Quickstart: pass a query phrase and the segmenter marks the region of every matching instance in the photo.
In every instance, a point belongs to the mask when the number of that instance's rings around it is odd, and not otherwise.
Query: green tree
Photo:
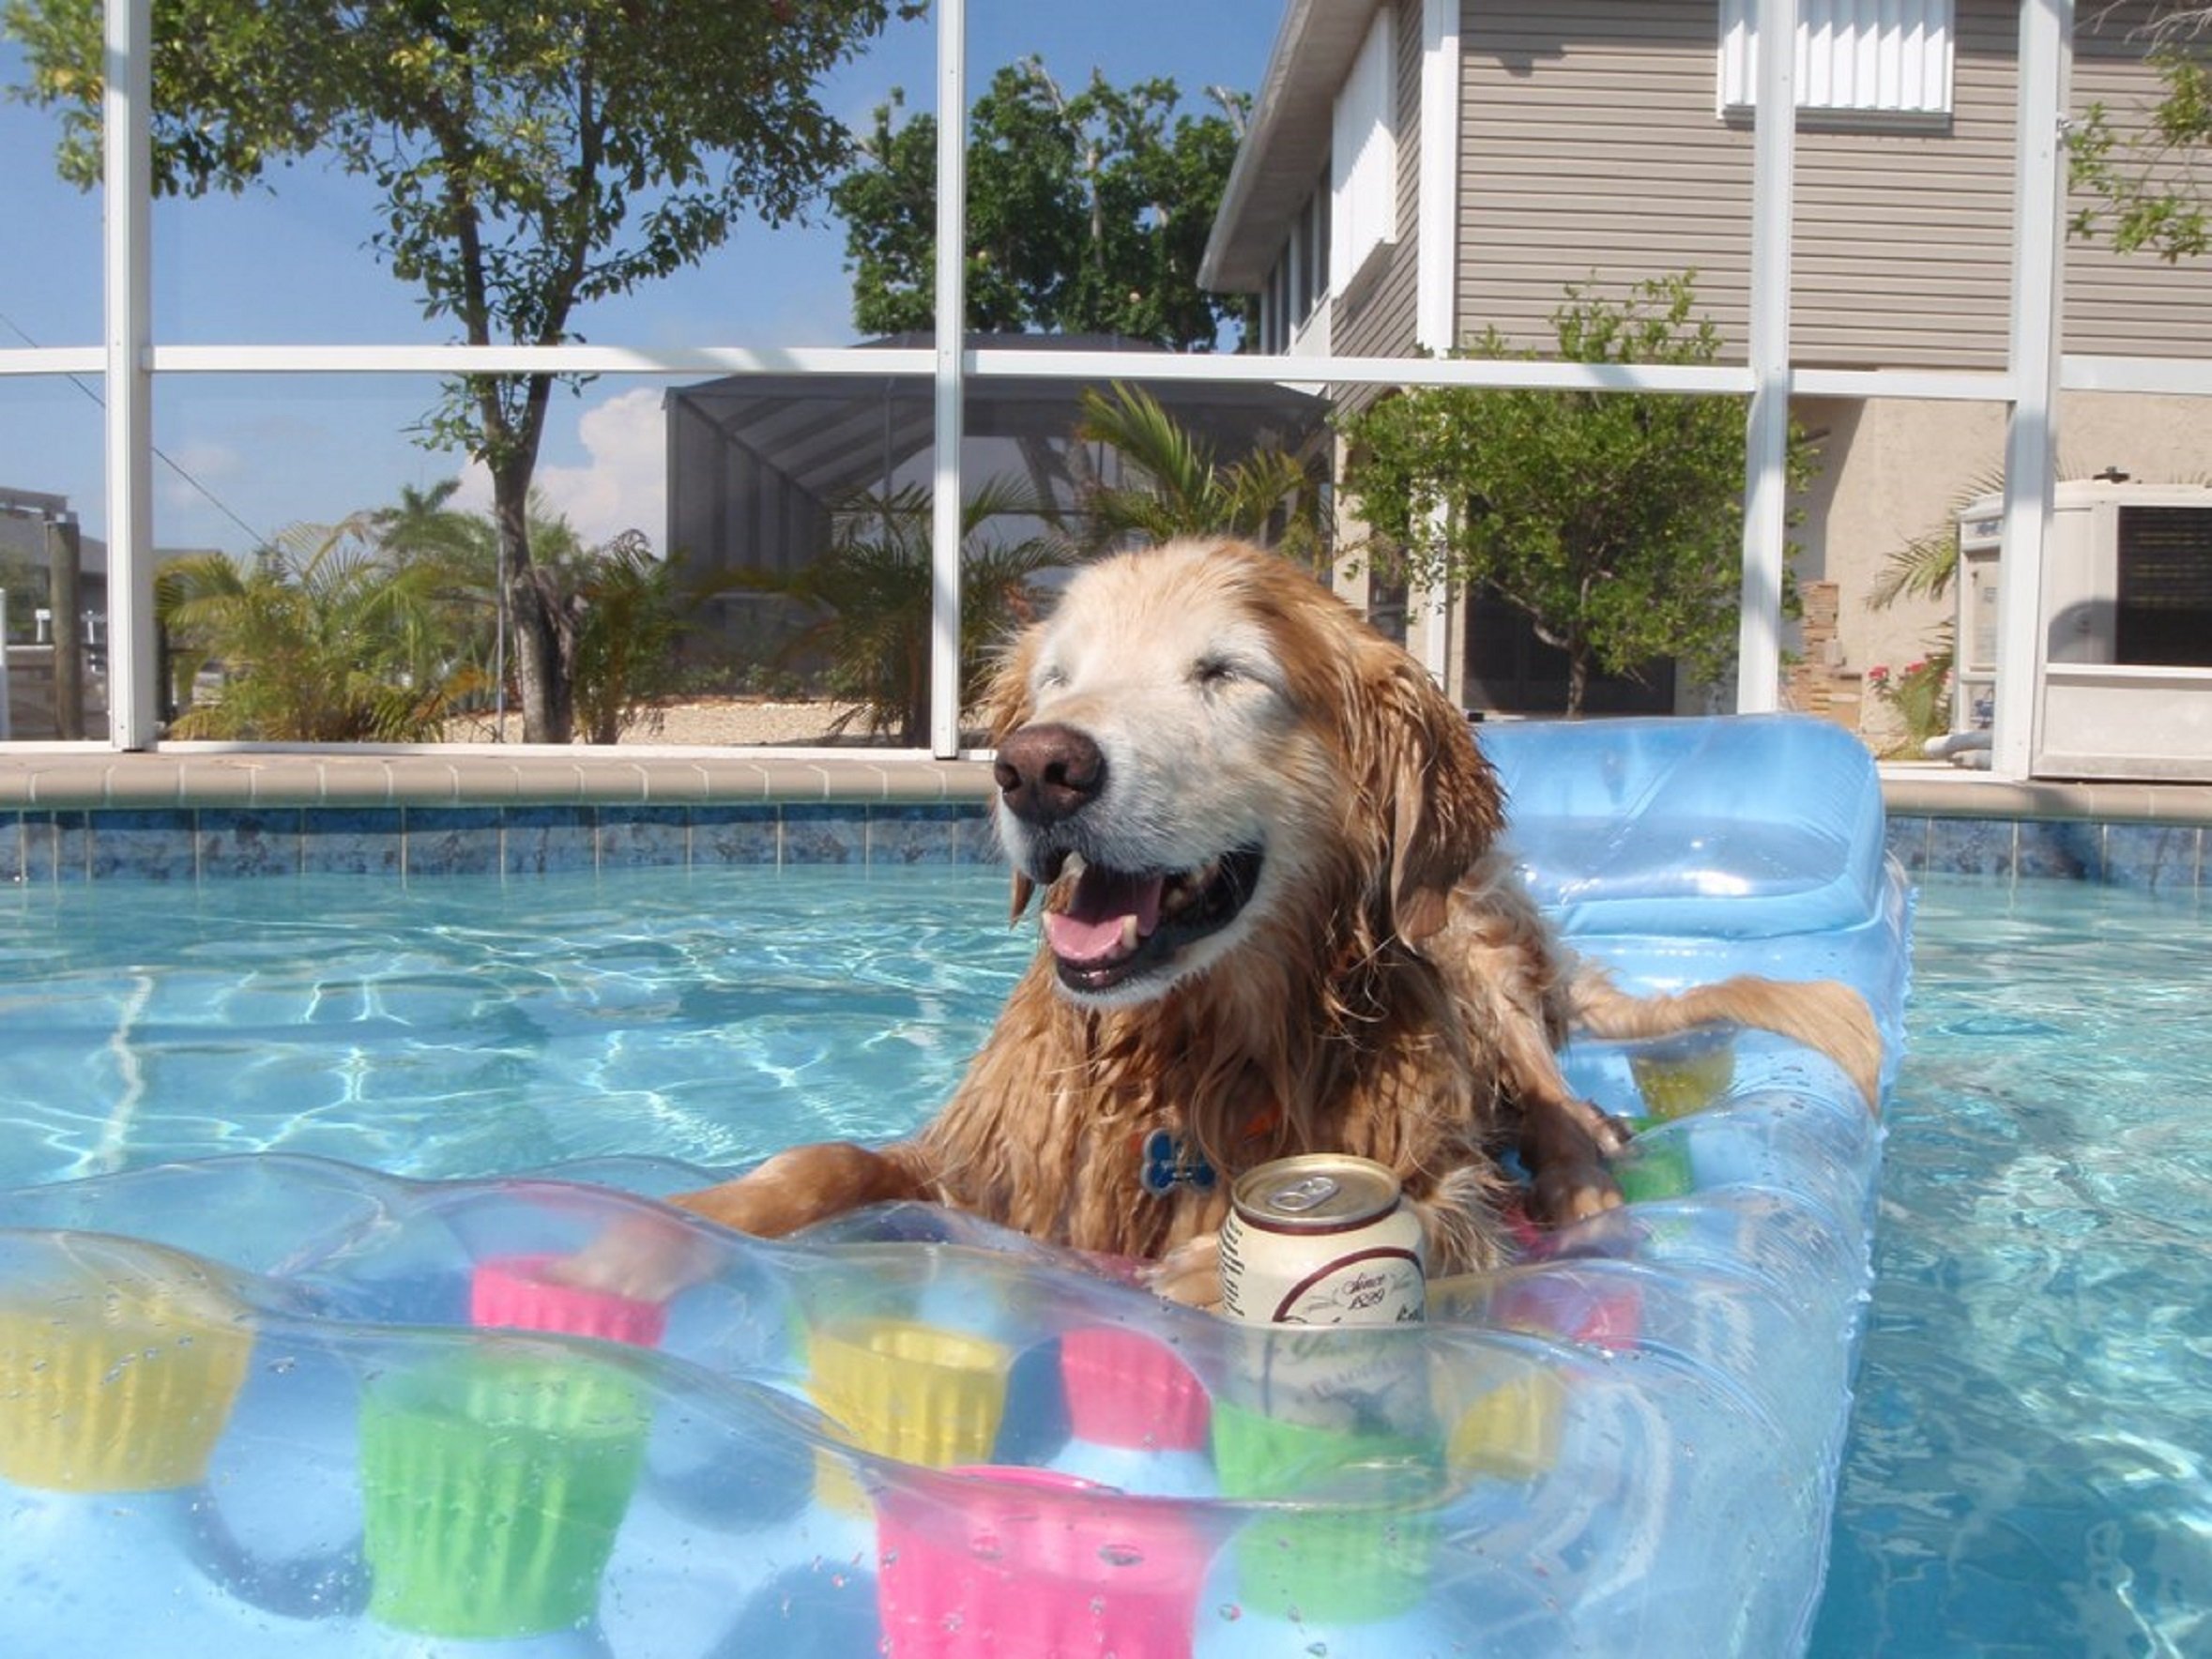
[[[739,583],[797,601],[817,614],[784,648],[785,660],[821,656],[831,694],[858,704],[856,718],[871,732],[893,731],[905,746],[925,742],[931,718],[932,493],[923,485],[853,493],[833,510],[831,545],[819,559],[794,573],[739,575]],[[1070,544],[1052,527],[1050,509],[1018,486],[996,479],[983,485],[962,511],[960,683],[963,707],[974,703],[990,673],[992,650],[1012,628],[1034,618],[1042,597],[1035,579],[1072,557]],[[1027,532],[1008,531],[1009,521]]]
[[[1031,58],[999,69],[970,113],[968,160],[968,326],[986,330],[1116,334],[1184,350],[1211,348],[1225,323],[1248,321],[1249,300],[1201,293],[1196,274],[1236,150],[1248,99],[1213,89],[1224,114],[1179,114],[1181,96],[1173,80],[1152,79],[1118,89],[1094,70],[1088,87],[1070,96]],[[936,117],[903,114],[903,99],[878,108],[855,166],[831,190],[831,204],[847,224],[847,267],[854,274],[854,323],[864,333],[888,334],[930,328],[934,323]]]
[[[1742,400],[1719,396],[1453,388],[1410,389],[1341,420],[1350,453],[1346,483],[1368,525],[1387,541],[1379,552],[1421,586],[1482,585],[1530,618],[1540,637],[1568,657],[1568,715],[1579,714],[1592,671],[1624,674],[1670,655],[1699,679],[1721,678],[1736,644],[1747,428]],[[1694,279],[1688,273],[1638,282],[1617,302],[1577,284],[1551,318],[1560,360],[1589,363],[1704,364],[1717,360],[1722,344],[1714,325],[1695,313]],[[1793,486],[1810,478],[1810,447],[1793,432],[1788,460]],[[1536,354],[1512,351],[1493,328],[1470,354],[1486,358],[1533,358]]]
[[[1078,436],[1112,448],[1121,462],[1124,479],[1114,486],[1089,481],[1078,506],[1086,523],[1086,545],[1096,549],[1135,541],[1158,542],[1181,536],[1235,536],[1278,548],[1287,555],[1312,562],[1322,546],[1320,483],[1300,459],[1278,449],[1262,449],[1225,465],[1146,390],[1116,384],[1110,393],[1090,388],[1084,395]]]
[[[475,665],[441,655],[450,641],[439,624],[447,574],[430,561],[392,566],[376,546],[368,515],[357,515],[335,526],[292,525],[245,568],[222,554],[197,554],[163,566],[156,580],[156,611],[171,643],[171,662],[183,704],[206,667],[221,671],[213,698],[186,708],[173,726],[175,736],[283,741],[429,741],[440,737],[444,723],[482,681]]]
[[[816,99],[816,82],[909,5],[903,0],[279,0],[252,6],[154,0],[155,187],[164,191],[243,190],[297,157],[322,153],[381,192],[369,243],[401,280],[418,287],[428,315],[452,319],[469,344],[569,342],[578,308],[694,263],[749,213],[776,224],[795,217],[850,156],[849,135]],[[564,742],[574,714],[567,641],[528,540],[528,502],[555,375],[472,375],[452,383],[422,433],[434,446],[460,445],[487,466],[493,480],[502,585],[511,607],[526,737]],[[6,0],[5,25],[23,43],[32,76],[23,96],[63,111],[59,164],[65,176],[86,186],[98,179],[102,54],[101,0]]]
[[[2212,202],[2208,202],[2202,168],[2212,149],[2212,8],[2169,6],[2150,19],[2147,59],[2164,90],[2140,124],[2116,125],[2103,104],[2091,104],[2067,136],[2072,183],[2095,199],[2072,216],[2072,233],[2088,238],[2109,230],[2114,247],[2123,252],[2149,250],[2171,264],[2212,251]]]

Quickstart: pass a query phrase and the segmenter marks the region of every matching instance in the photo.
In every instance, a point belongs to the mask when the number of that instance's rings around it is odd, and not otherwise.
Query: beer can
[[[1341,1154],[1310,1154],[1267,1163],[1236,1180],[1220,1238],[1223,1304],[1229,1317],[1252,1324],[1364,1325],[1418,1322],[1426,1317],[1424,1242],[1419,1218],[1403,1203],[1398,1180],[1388,1168],[1372,1161]]]

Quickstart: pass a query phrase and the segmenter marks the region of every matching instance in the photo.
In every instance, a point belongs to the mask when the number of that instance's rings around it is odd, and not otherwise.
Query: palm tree
[[[653,556],[644,533],[631,529],[605,545],[564,557],[560,566],[564,626],[573,631],[570,657],[576,727],[591,743],[616,743],[623,727],[644,717],[657,731],[660,715],[652,701],[672,688],[678,672],[674,647],[682,631],[681,605],[670,565]]]
[[[374,510],[366,516],[380,546],[397,559],[441,561],[465,570],[488,557],[496,560],[496,545],[486,545],[494,528],[483,516],[459,510],[449,505],[463,481],[453,477],[424,490],[403,484],[397,504]]]
[[[335,526],[292,525],[245,569],[220,553],[194,556],[164,566],[157,577],[156,612],[168,632],[182,703],[206,666],[220,665],[222,679],[211,702],[189,707],[173,725],[174,736],[288,741],[434,740],[461,698],[481,686],[481,669],[452,655],[443,613],[450,597],[445,572],[430,562],[391,564],[376,543],[373,515],[358,514]]]
[[[799,601],[822,614],[784,646],[785,660],[819,653],[827,660],[831,693],[859,706],[837,728],[858,718],[870,732],[895,731],[899,743],[913,747],[925,739],[931,714],[932,492],[923,485],[855,492],[832,509],[831,546],[816,562],[793,573],[742,572],[740,584]],[[1070,562],[1075,552],[1055,526],[1055,510],[1017,484],[993,479],[962,510],[960,686],[963,708],[973,703],[989,673],[991,649],[1004,633],[1036,614],[1039,574]],[[1019,538],[998,534],[1006,520],[1036,522],[1041,528]]]
[[[434,567],[447,593],[439,608],[448,650],[476,666],[488,697],[482,700],[503,707],[507,632],[503,592],[497,580],[498,541],[496,527],[486,515],[455,510],[450,503],[463,482],[456,477],[424,489],[403,484],[397,503],[363,514],[382,554],[392,564]],[[542,518],[533,502],[532,535],[542,526]]]
[[[1201,442],[1141,388],[1117,384],[1109,395],[1091,388],[1084,393],[1078,436],[1110,446],[1120,458],[1125,482],[1116,485],[1090,482],[1079,506],[1088,525],[1087,544],[1099,549],[1137,541],[1158,542],[1179,536],[1236,536],[1270,546],[1310,564],[1321,552],[1320,492],[1305,463],[1278,449],[1258,449],[1233,464],[1223,466]]]

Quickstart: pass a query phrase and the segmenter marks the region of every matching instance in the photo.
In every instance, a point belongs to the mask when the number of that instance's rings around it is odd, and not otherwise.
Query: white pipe
[[[150,750],[158,738],[158,652],[153,569],[150,250],[152,49],[151,0],[110,0],[105,11],[107,72],[103,102],[104,164],[106,525],[108,544],[110,741],[119,750]]]
[[[1929,758],[1953,758],[1962,753],[1989,752],[1992,747],[1993,734],[1985,728],[1949,733],[1928,738],[1923,742],[1923,754]]]
[[[2073,0],[2027,0],[2021,9],[2011,327],[2007,363],[2015,382],[2005,459],[2006,480],[1993,703],[1992,770],[2009,778],[2025,779],[2032,770],[2038,683],[2042,673],[2044,559],[2051,532],[2056,443],[2056,390],[2061,344],[2062,242],[2066,175],[2062,129],[2074,16]]]
[[[1786,475],[1791,388],[1789,307],[1792,268],[1797,11],[1796,0],[1758,0],[1759,44],[1754,128],[1749,364],[1754,379],[1747,426],[1736,711],[1769,712],[1779,708],[1782,595],[1786,538]]]
[[[959,752],[962,477],[960,462],[964,429],[966,98],[965,91],[965,0],[938,0],[937,198],[935,277],[934,454],[932,547],[931,750],[938,758],[954,758]]]

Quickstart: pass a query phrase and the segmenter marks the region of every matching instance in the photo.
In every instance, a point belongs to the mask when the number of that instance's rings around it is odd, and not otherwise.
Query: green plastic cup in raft
[[[1283,1499],[1286,1507],[1255,1514],[1232,1539],[1240,1600],[1258,1611],[1312,1621],[1360,1623],[1394,1617],[1418,1605],[1429,1592],[1437,1533],[1433,1504],[1442,1478],[1442,1447],[1426,1438],[1298,1424],[1216,1398],[1213,1417],[1213,1446],[1222,1494],[1229,1498]],[[1310,1497],[1313,1508],[1295,1507]]]
[[[360,1421],[360,1467],[365,1503],[364,1549],[373,1575],[370,1611],[390,1627],[446,1638],[504,1638],[579,1625],[596,1613],[601,1581],[640,1471],[650,1411],[639,1387],[621,1370],[588,1357],[491,1354],[438,1362],[374,1379],[364,1393]]]
[[[1657,1119],[1631,1119],[1633,1135],[1627,1147],[1610,1162],[1610,1169],[1625,1199],[1631,1203],[1664,1200],[1686,1195],[1695,1190],[1694,1173],[1687,1149],[1673,1140],[1655,1141],[1645,1137],[1645,1131],[1657,1125]]]
[[[0,1296],[0,1475],[23,1486],[83,1493],[170,1490],[200,1482],[246,1376],[253,1337],[245,1308],[196,1260],[149,1246],[80,1236],[54,1243],[50,1258],[18,1272]]]

